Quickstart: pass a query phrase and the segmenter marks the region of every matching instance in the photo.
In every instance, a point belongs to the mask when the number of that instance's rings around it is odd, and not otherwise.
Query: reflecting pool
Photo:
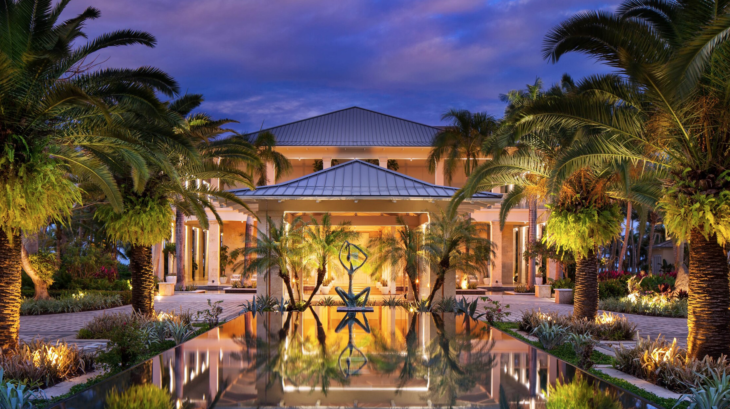
[[[371,313],[338,313],[335,307],[314,307],[306,312],[246,314],[70,398],[55,407],[70,409],[108,408],[111,395],[117,404],[127,399],[139,400],[156,393],[168,396],[176,408],[293,407],[422,407],[559,408],[561,400],[567,396],[597,396],[611,408],[655,408],[637,397],[601,381],[484,323],[451,314],[419,314],[400,308],[375,307]],[[588,389],[588,393],[577,393],[576,388]]]

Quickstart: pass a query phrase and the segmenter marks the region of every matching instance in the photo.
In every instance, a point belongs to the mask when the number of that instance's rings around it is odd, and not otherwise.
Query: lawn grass
[[[617,387],[628,391],[656,405],[669,409],[674,408],[678,401],[677,399],[662,398],[652,393],[640,388],[625,380],[612,377],[600,371],[600,369],[593,368],[587,371],[592,375]],[[498,329],[514,337],[556,357],[577,367],[578,359],[573,350],[568,344],[563,344],[547,352],[538,341],[531,341],[517,332],[519,324],[515,322],[497,322],[492,325]],[[612,365],[614,362],[614,358],[594,350],[592,357],[594,364],[599,365]],[[677,407],[681,408],[685,408],[689,405],[685,401]]]

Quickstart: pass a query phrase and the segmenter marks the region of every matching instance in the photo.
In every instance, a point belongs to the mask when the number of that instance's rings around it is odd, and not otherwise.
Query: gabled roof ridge
[[[349,110],[357,109],[391,118],[403,121],[408,122],[421,126],[432,128],[437,131],[442,131],[438,127],[421,123],[411,120],[402,118],[387,114],[364,108],[356,106],[350,106],[352,107],[345,108],[322,114],[314,116],[267,128],[252,132],[247,133],[244,135],[253,135],[279,128],[286,126],[292,125],[306,121],[315,119]]]

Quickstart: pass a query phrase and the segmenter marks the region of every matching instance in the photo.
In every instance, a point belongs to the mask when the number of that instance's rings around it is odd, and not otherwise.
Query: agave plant
[[[547,322],[544,321],[531,332],[531,335],[536,336],[541,345],[547,350],[551,350],[561,344],[565,339],[567,335],[567,328],[560,325],[551,325]]]
[[[6,382],[3,378],[4,372],[2,368],[0,368],[0,408],[7,409],[33,409],[34,405],[30,402],[43,397],[37,395],[25,385],[21,383]]]
[[[171,337],[178,345],[190,339],[194,335],[195,331],[191,325],[184,324],[171,321],[167,321],[167,329]]]

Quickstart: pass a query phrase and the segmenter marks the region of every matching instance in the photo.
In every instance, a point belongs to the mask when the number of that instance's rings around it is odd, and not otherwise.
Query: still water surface
[[[583,380],[590,393],[608,395],[614,402],[613,408],[655,408],[636,397],[601,381],[484,323],[451,314],[418,314],[399,308],[375,307],[373,312],[350,314],[336,311],[336,307],[315,307],[303,313],[267,313],[255,315],[248,313],[93,387],[56,406],[67,409],[102,409],[111,390],[122,393],[132,390],[134,385],[151,385],[167,394],[177,408],[298,407],[423,407],[556,408],[557,392],[549,392],[549,387],[566,388],[563,384]]]

